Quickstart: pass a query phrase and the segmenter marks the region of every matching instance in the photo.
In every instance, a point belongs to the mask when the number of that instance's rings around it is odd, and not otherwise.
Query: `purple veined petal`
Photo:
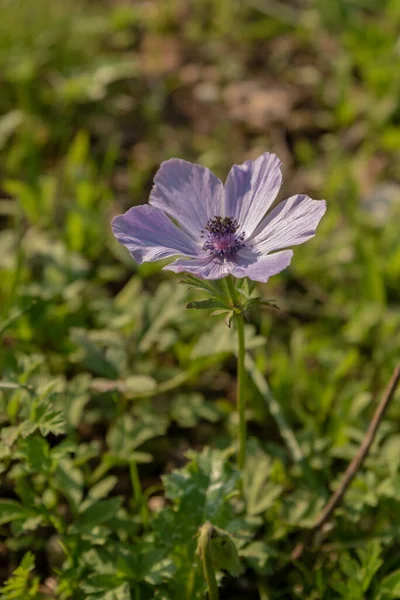
[[[166,266],[162,269],[177,272],[187,272],[201,279],[208,279],[213,280],[220,279],[229,275],[229,270],[227,264],[214,258],[206,257],[199,257],[193,260],[189,260],[179,259]]]
[[[231,269],[231,274],[235,277],[240,278],[247,277],[252,280],[265,283],[271,276],[275,275],[288,267],[291,261],[293,254],[293,250],[286,250],[267,255],[258,255],[256,259],[252,262],[249,262],[247,258],[244,261],[239,255],[235,262],[237,263]]]
[[[155,261],[178,255],[194,257],[199,254],[201,247],[176,226],[172,222],[160,209],[147,205],[142,205],[131,208],[125,213],[114,218],[112,222],[112,231],[117,240],[127,248],[136,262],[140,264],[145,261]]]
[[[225,185],[225,216],[230,216],[236,218],[240,226],[240,230],[245,232],[246,238],[250,237],[276,198],[282,183],[281,162],[275,154],[265,153],[253,161],[249,160],[240,165],[234,165],[229,172]]]
[[[200,241],[201,232],[209,219],[221,214],[224,195],[223,184],[208,168],[179,159],[171,159],[162,163],[160,168],[155,177],[149,201],[151,205],[161,209],[177,221],[184,231],[196,240]]]
[[[265,253],[301,244],[314,236],[318,225],[326,210],[326,204],[325,200],[318,201],[312,199],[305,195],[296,195],[284,201],[274,208],[259,225],[253,235],[251,241],[254,247],[259,251]]]

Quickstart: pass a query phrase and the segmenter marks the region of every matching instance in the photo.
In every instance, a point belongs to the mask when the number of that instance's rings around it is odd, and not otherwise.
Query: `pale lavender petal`
[[[230,216],[236,218],[239,224],[241,232],[245,231],[246,237],[250,237],[272,204],[277,195],[282,183],[281,162],[275,154],[265,153],[253,161],[249,160],[240,165],[234,165],[228,175],[225,186],[225,216]]]
[[[252,237],[251,242],[256,249],[264,253],[301,244],[314,236],[318,225],[326,210],[326,204],[325,200],[317,201],[312,199],[305,195],[296,195],[282,202],[272,210],[260,224]]]
[[[164,267],[164,270],[168,270],[176,272],[187,272],[201,279],[208,279],[213,280],[225,277],[229,274],[228,265],[218,259],[207,257],[200,257],[193,260],[189,260],[179,259]]]
[[[240,256],[235,257],[236,264],[230,270],[232,275],[238,278],[247,277],[254,281],[265,282],[272,276],[280,272],[289,266],[294,252],[290,250],[287,250],[264,256],[259,256],[254,262],[250,262],[247,260],[240,259]]]
[[[209,169],[180,159],[172,159],[162,163],[160,168],[155,177],[149,201],[150,204],[161,209],[177,221],[182,228],[194,239],[200,240],[201,231],[209,219],[221,214],[224,194],[223,183],[215,177]]]
[[[131,208],[125,213],[114,218],[112,222],[112,230],[114,235],[119,242],[128,248],[132,256],[139,264],[145,261],[155,261],[178,255],[190,256],[194,257],[198,255],[200,248],[193,240],[177,227],[170,220],[160,209],[147,205],[142,205]]]

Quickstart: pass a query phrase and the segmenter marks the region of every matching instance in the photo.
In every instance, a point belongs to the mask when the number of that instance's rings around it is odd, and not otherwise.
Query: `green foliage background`
[[[222,599],[400,599],[400,399],[394,400],[369,456],[316,549],[293,563],[289,556],[337,484],[363,437],[376,401],[399,357],[400,331],[399,159],[400,155],[399,3],[395,0],[257,0],[104,2],[0,0],[0,174],[0,372],[0,574],[2,599],[179,600],[204,598],[204,582],[195,557],[197,529],[207,520],[231,534],[245,570],[238,578],[219,572]],[[242,495],[238,492],[239,475],[232,460],[237,422],[235,410],[235,333],[205,311],[185,310],[185,303],[199,297],[153,263],[138,267],[111,236],[109,220],[129,206],[146,202],[152,178],[161,161],[174,155],[204,164],[224,179],[232,163],[255,157],[268,149],[283,159],[285,180],[282,198],[300,192],[328,200],[328,212],[315,238],[297,250],[290,268],[257,290],[265,298],[275,298],[281,310],[265,309],[247,325],[249,378],[247,387],[250,448]]]

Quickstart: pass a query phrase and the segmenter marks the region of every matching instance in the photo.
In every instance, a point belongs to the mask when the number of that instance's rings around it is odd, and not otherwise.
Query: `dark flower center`
[[[239,227],[237,220],[230,217],[215,216],[214,218],[208,220],[204,230],[201,231],[201,237],[205,239],[203,250],[208,251],[211,256],[222,258],[236,254],[239,250],[245,246],[243,242],[245,234],[244,232],[237,234]]]

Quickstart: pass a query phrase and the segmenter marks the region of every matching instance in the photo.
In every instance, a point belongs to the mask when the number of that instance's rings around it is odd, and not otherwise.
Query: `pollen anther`
[[[214,216],[216,217],[209,219],[205,227],[201,232],[201,238],[207,238],[203,246],[203,250],[208,251],[211,256],[223,258],[236,254],[239,250],[245,246],[244,242],[245,232],[237,233],[239,226],[237,220],[231,217]]]

